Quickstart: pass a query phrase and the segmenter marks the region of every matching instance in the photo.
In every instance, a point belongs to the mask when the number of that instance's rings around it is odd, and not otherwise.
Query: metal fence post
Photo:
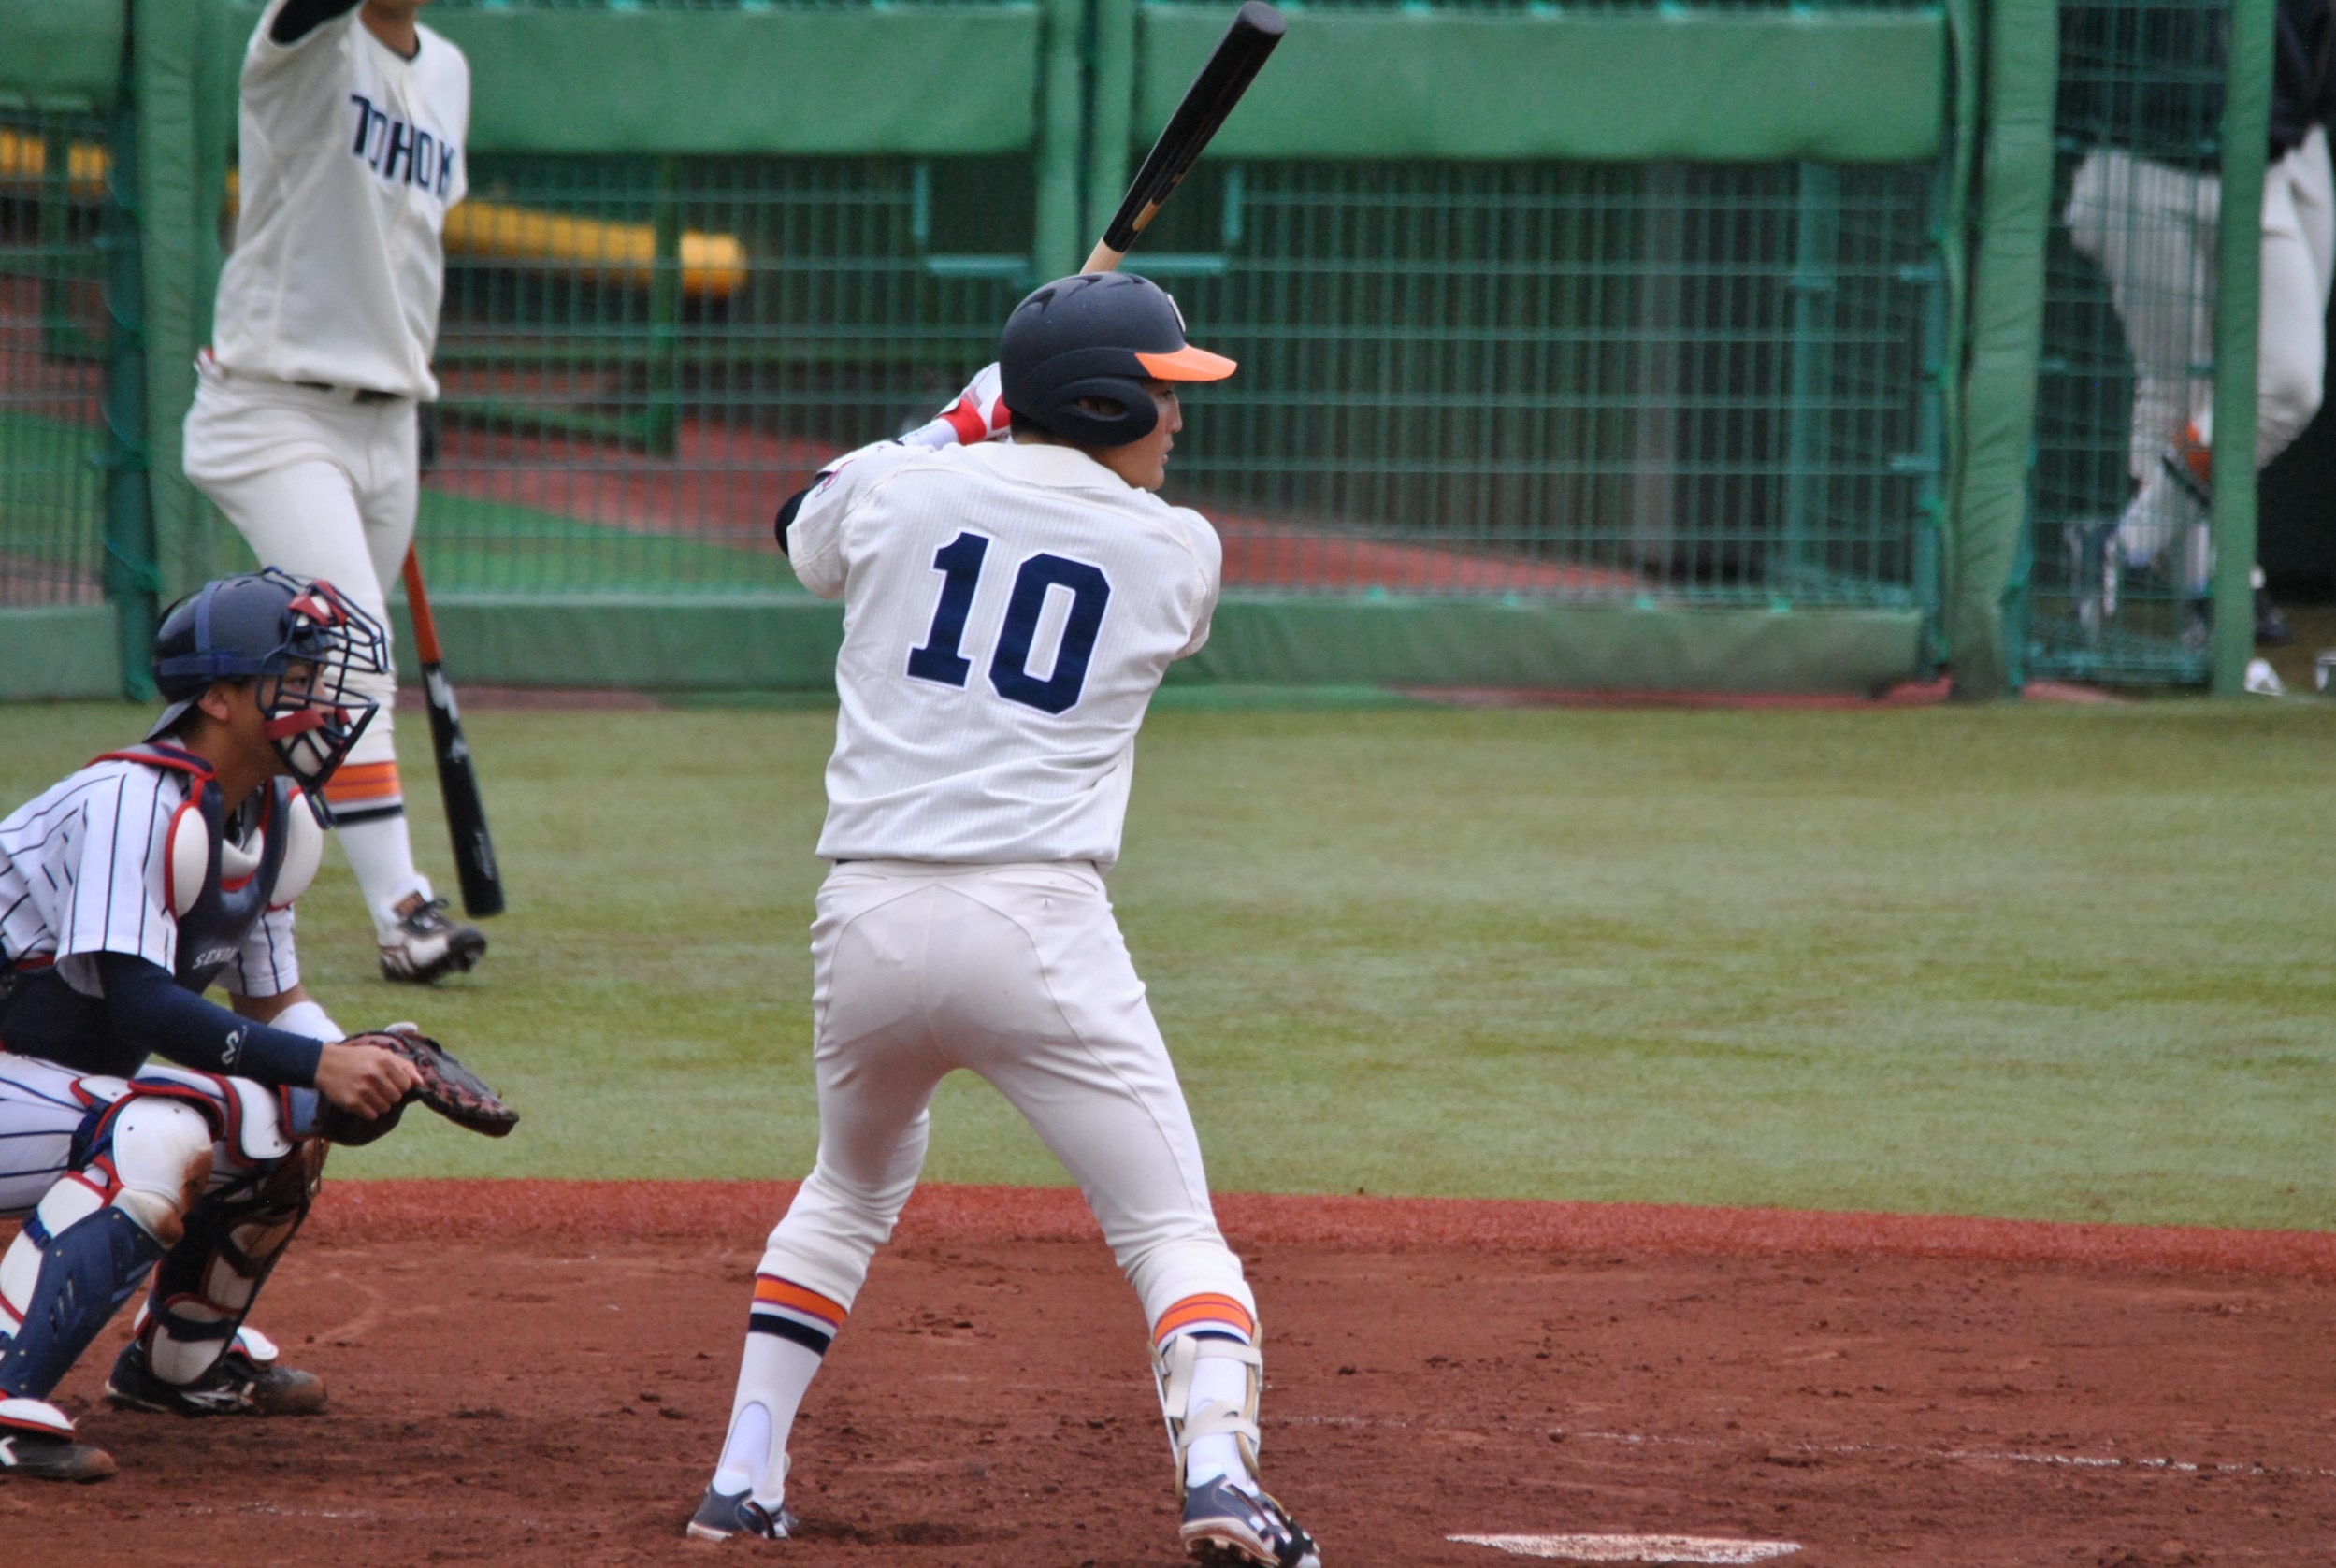
[[[1827,410],[1832,379],[1831,355],[1840,205],[1839,171],[1830,165],[1804,161],[1796,168],[1795,249],[1793,271],[1789,278],[1791,353],[1787,411],[1788,435],[1783,512],[1783,574],[1771,574],[1772,585],[1780,575],[1788,591],[1801,587],[1820,560],[1823,511],[1826,498]]]
[[[676,453],[678,432],[678,364],[682,289],[680,160],[668,154],[657,162],[653,223],[653,261],[648,305],[649,324],[648,399],[642,439],[648,453],[669,458]]]
[[[103,493],[104,588],[116,614],[124,694],[135,700],[150,700],[154,694],[150,667],[161,582],[155,562],[154,523],[151,501],[144,271],[141,245],[137,96],[132,65],[135,37],[124,45],[124,78],[109,117],[107,140],[112,151],[99,243],[105,262],[104,300],[109,317],[101,406],[107,436],[101,461],[105,470]]]
[[[2212,689],[2218,696],[2239,695],[2253,651],[2252,576],[2257,540],[2256,423],[2262,200],[2268,139],[2275,0],[2232,0],[2218,220],[2213,421],[2214,482],[2212,525],[2214,552]]]
[[[1081,185],[1086,112],[1083,50],[1089,0],[1045,0],[1036,172],[1036,217],[1032,249],[1032,269],[1040,281],[1066,275],[1078,266],[1086,252],[1081,239]]]
[[[1091,0],[1090,96],[1087,113],[1088,151],[1081,238],[1097,237],[1120,200],[1129,179],[1133,104],[1137,0]]]

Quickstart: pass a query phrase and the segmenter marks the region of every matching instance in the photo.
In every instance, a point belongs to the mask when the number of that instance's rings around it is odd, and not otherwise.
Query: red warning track
[[[2106,1225],[1924,1216],[1663,1205],[1344,1196],[1218,1194],[1215,1201],[1221,1225],[1238,1242],[1384,1250],[1418,1246],[1545,1251],[1616,1248],[1651,1253],[1870,1255],[2336,1280],[2336,1232]],[[794,1195],[794,1182],[381,1181],[336,1185],[311,1222],[311,1231],[353,1243],[435,1237],[458,1225],[565,1240],[740,1242],[769,1227]],[[930,1184],[919,1188],[903,1216],[899,1235],[906,1243],[1102,1240],[1079,1195],[1073,1189]]]

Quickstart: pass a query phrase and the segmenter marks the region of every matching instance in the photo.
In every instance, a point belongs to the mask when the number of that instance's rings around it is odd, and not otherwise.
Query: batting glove
[[[957,399],[935,419],[900,438],[902,444],[936,449],[952,444],[974,444],[1007,434],[1010,427],[1010,415],[1003,402],[1000,367],[994,362],[979,371]]]

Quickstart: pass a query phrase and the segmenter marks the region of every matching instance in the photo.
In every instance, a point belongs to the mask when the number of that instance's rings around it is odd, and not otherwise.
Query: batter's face
[[[1091,454],[1132,487],[1155,493],[1164,485],[1168,453],[1174,449],[1174,437],[1183,429],[1179,398],[1175,383],[1154,380],[1144,384],[1153,398],[1159,416],[1152,430],[1141,439],[1119,446],[1094,450]]]

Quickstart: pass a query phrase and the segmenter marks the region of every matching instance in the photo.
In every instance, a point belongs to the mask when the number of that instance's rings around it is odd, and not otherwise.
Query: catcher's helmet
[[[1214,381],[1233,374],[1235,362],[1187,343],[1182,317],[1170,295],[1142,277],[1122,273],[1075,275],[1042,286],[1018,304],[1002,330],[999,357],[1004,402],[1016,416],[1077,446],[1113,447],[1142,439],[1160,418],[1145,381]],[[1118,415],[1103,415],[1079,406],[1080,398],[1098,398],[1118,406]]]
[[[221,680],[254,680],[271,746],[324,821],[323,785],[340,764],[376,712],[379,704],[350,690],[352,672],[388,673],[388,637],[380,623],[323,580],[303,580],[274,567],[261,571],[214,580],[169,609],[156,634],[151,672],[167,705],[147,738],[155,740],[176,728],[206,689]],[[305,682],[286,682],[285,675],[296,663],[312,667]]]

